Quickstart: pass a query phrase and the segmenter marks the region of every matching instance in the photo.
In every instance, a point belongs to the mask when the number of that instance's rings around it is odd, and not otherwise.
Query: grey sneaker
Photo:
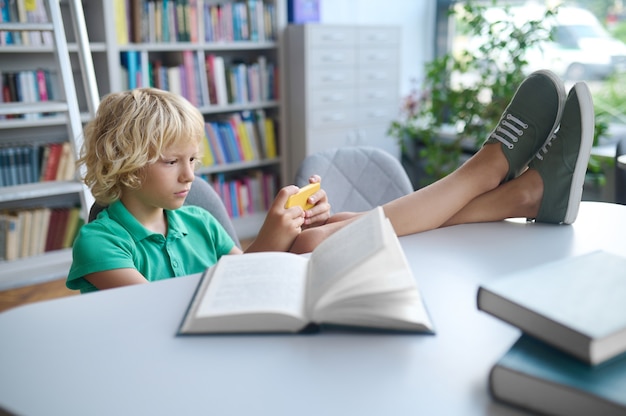
[[[540,70],[532,73],[520,84],[514,96],[502,115],[498,124],[490,134],[484,144],[501,142],[503,152],[509,163],[509,169],[504,181],[512,179],[520,175],[526,168],[539,149],[548,141],[556,129],[562,114],[566,95],[563,83],[557,75],[547,70]]]
[[[576,219],[582,195],[583,186],[594,135],[594,121],[595,117],[592,97],[588,87],[583,81],[574,85],[568,95],[559,129],[552,138],[537,154],[529,165],[529,169],[535,169],[541,176],[544,186],[543,196],[538,214],[535,220],[541,222],[572,224]]]

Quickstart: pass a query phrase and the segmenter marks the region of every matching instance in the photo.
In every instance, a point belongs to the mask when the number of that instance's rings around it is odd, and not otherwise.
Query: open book
[[[308,256],[279,252],[270,252],[223,256],[216,265],[206,270],[201,279],[179,330],[179,334],[246,332],[300,332],[318,328],[320,324],[417,332],[434,332],[415,280],[390,222],[384,215],[382,208],[378,207],[334,233],[323,242]]]

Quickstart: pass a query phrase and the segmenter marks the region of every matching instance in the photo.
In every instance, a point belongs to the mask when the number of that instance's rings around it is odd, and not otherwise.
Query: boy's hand
[[[268,211],[266,218],[255,240],[245,252],[272,251],[288,251],[296,237],[301,233],[305,218],[305,211],[299,206],[294,206],[290,208],[284,208],[289,196],[297,193],[299,189],[296,185],[290,185],[280,189],[272,205]]]
[[[308,198],[308,203],[315,205],[304,212],[304,221],[302,228],[304,229],[325,224],[330,217],[330,205],[326,193],[322,186],[322,188]],[[320,176],[316,175],[312,175],[309,179],[309,183],[317,183],[321,182]]]

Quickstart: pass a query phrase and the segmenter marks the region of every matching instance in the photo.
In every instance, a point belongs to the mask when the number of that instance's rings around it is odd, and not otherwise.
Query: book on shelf
[[[132,43],[141,43],[145,41],[142,33],[144,16],[144,0],[131,0],[127,2],[130,7],[130,13],[131,31],[128,36]]]
[[[0,22],[6,23],[11,22],[9,7],[9,0],[0,0]],[[13,35],[12,31],[0,31],[0,45],[9,45],[14,44]]]
[[[129,89],[135,89],[143,86],[141,70],[140,53],[139,51],[122,51],[121,53],[122,71],[124,79],[122,84]]]
[[[214,154],[209,143],[209,140],[206,133],[206,126],[205,129],[205,137],[203,141],[202,139],[200,143],[201,155],[201,165],[204,167],[213,166],[216,162]]]
[[[268,252],[222,256],[217,264],[204,272],[179,329],[179,334],[270,332],[287,333],[306,332],[328,326],[346,328],[433,333],[434,329],[411,269],[389,220],[385,217],[382,208],[378,206],[330,236],[308,256],[282,252]]]
[[[29,246],[28,256],[38,255],[44,253],[47,234],[49,230],[51,209],[43,207],[32,210],[32,223],[30,235],[28,236]]]
[[[84,220],[80,214],[81,211],[79,207],[70,207],[68,211],[65,229],[62,232],[61,248],[68,248],[72,247],[73,243],[78,231],[83,224]]]
[[[543,414],[568,416],[585,415],[626,415],[626,354],[619,355],[596,366],[591,366],[531,336],[524,334],[514,344],[497,362],[490,371],[488,381],[490,393],[496,399],[505,403]]]
[[[226,163],[226,158],[222,144],[220,139],[218,136],[218,128],[216,122],[206,122],[205,125],[205,131],[207,140],[210,148],[215,160],[216,164],[222,164]]]
[[[184,95],[193,105],[197,107],[203,105],[202,101],[198,99],[197,91],[199,91],[196,80],[197,76],[199,73],[199,68],[196,68],[194,61],[194,52],[187,50],[182,52],[183,58],[183,67],[185,78],[185,87],[186,94]]]
[[[60,228],[61,220],[61,209],[57,208],[51,208],[50,212],[49,223],[49,227],[46,235],[44,247],[44,253],[55,249],[54,245],[56,233],[58,233]]]
[[[68,220],[70,216],[70,212],[72,208],[58,208],[60,209],[55,209],[56,213],[55,217],[56,225],[53,230],[49,230],[50,235],[50,246],[47,251],[59,250],[60,249],[65,248],[63,244],[66,232],[68,228],[69,224]]]
[[[19,242],[18,257],[21,258],[28,257],[30,249],[30,238],[32,226],[33,218],[33,210],[25,210],[19,211],[17,215],[18,219],[20,225],[18,238]]]
[[[17,20],[13,20],[16,22],[23,23],[28,23],[27,13],[26,8],[26,0],[16,0],[17,14]],[[30,46],[31,42],[31,36],[30,31],[21,31],[21,44],[26,46]]]
[[[115,19],[115,31],[118,45],[125,45],[129,43],[129,31],[128,18],[129,14],[127,8],[126,0],[113,0],[113,8]]]
[[[62,149],[57,169],[56,176],[55,180],[60,181],[68,181],[74,179],[75,169],[75,161],[72,149],[70,142],[63,142]]]
[[[626,272],[626,258],[604,251],[595,251],[590,253],[552,262],[521,271],[479,286],[477,304],[478,309],[497,317],[589,364],[598,364],[626,351]]]
[[[52,181],[56,180],[58,170],[63,151],[63,143],[50,143],[45,147],[44,154],[44,158],[42,162],[41,174],[42,174],[40,181]]]
[[[19,258],[19,251],[20,245],[19,241],[20,229],[20,223],[17,214],[13,213],[0,213],[0,222],[4,223],[3,230],[3,234],[0,238],[2,238],[4,242],[4,252],[3,250],[4,259],[8,261],[12,261]]]
[[[226,71],[224,59],[222,56],[210,54],[206,58],[207,76],[209,77],[208,81],[211,100],[211,104],[223,106],[229,104],[226,77]]]
[[[6,257],[6,252],[7,248],[6,246],[7,232],[9,224],[1,213],[0,216],[0,262],[7,260]]]
[[[224,155],[225,163],[232,163],[236,162],[240,160],[239,153],[239,147],[235,144],[233,139],[229,132],[230,132],[231,128],[229,124],[222,121],[217,121],[214,125],[217,138],[221,146]]]
[[[233,218],[237,215],[233,208],[236,204],[240,216],[265,212],[269,209],[276,193],[276,188],[275,183],[276,179],[275,175],[269,172],[264,172],[260,170],[254,170],[241,177],[227,179],[223,173],[216,173],[212,179],[206,175],[201,175],[207,182],[211,183],[214,189],[222,200],[230,217]]]
[[[271,118],[266,118],[264,128],[265,126],[265,140],[266,158],[274,158],[278,156],[277,149],[277,142],[274,124],[274,120],[270,119]]]

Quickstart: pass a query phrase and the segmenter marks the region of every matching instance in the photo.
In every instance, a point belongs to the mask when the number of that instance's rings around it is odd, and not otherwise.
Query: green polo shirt
[[[174,211],[166,210],[168,229],[167,236],[148,230],[136,220],[120,201],[116,201],[101,212],[95,220],[82,226],[73,246],[73,262],[65,284],[69,289],[78,290],[84,293],[98,290],[93,285],[83,278],[86,274],[122,268],[135,268],[149,281],[154,281],[201,272],[210,266],[214,265],[221,256],[228,253],[236,245],[219,222],[205,209],[195,206],[184,206]]]

